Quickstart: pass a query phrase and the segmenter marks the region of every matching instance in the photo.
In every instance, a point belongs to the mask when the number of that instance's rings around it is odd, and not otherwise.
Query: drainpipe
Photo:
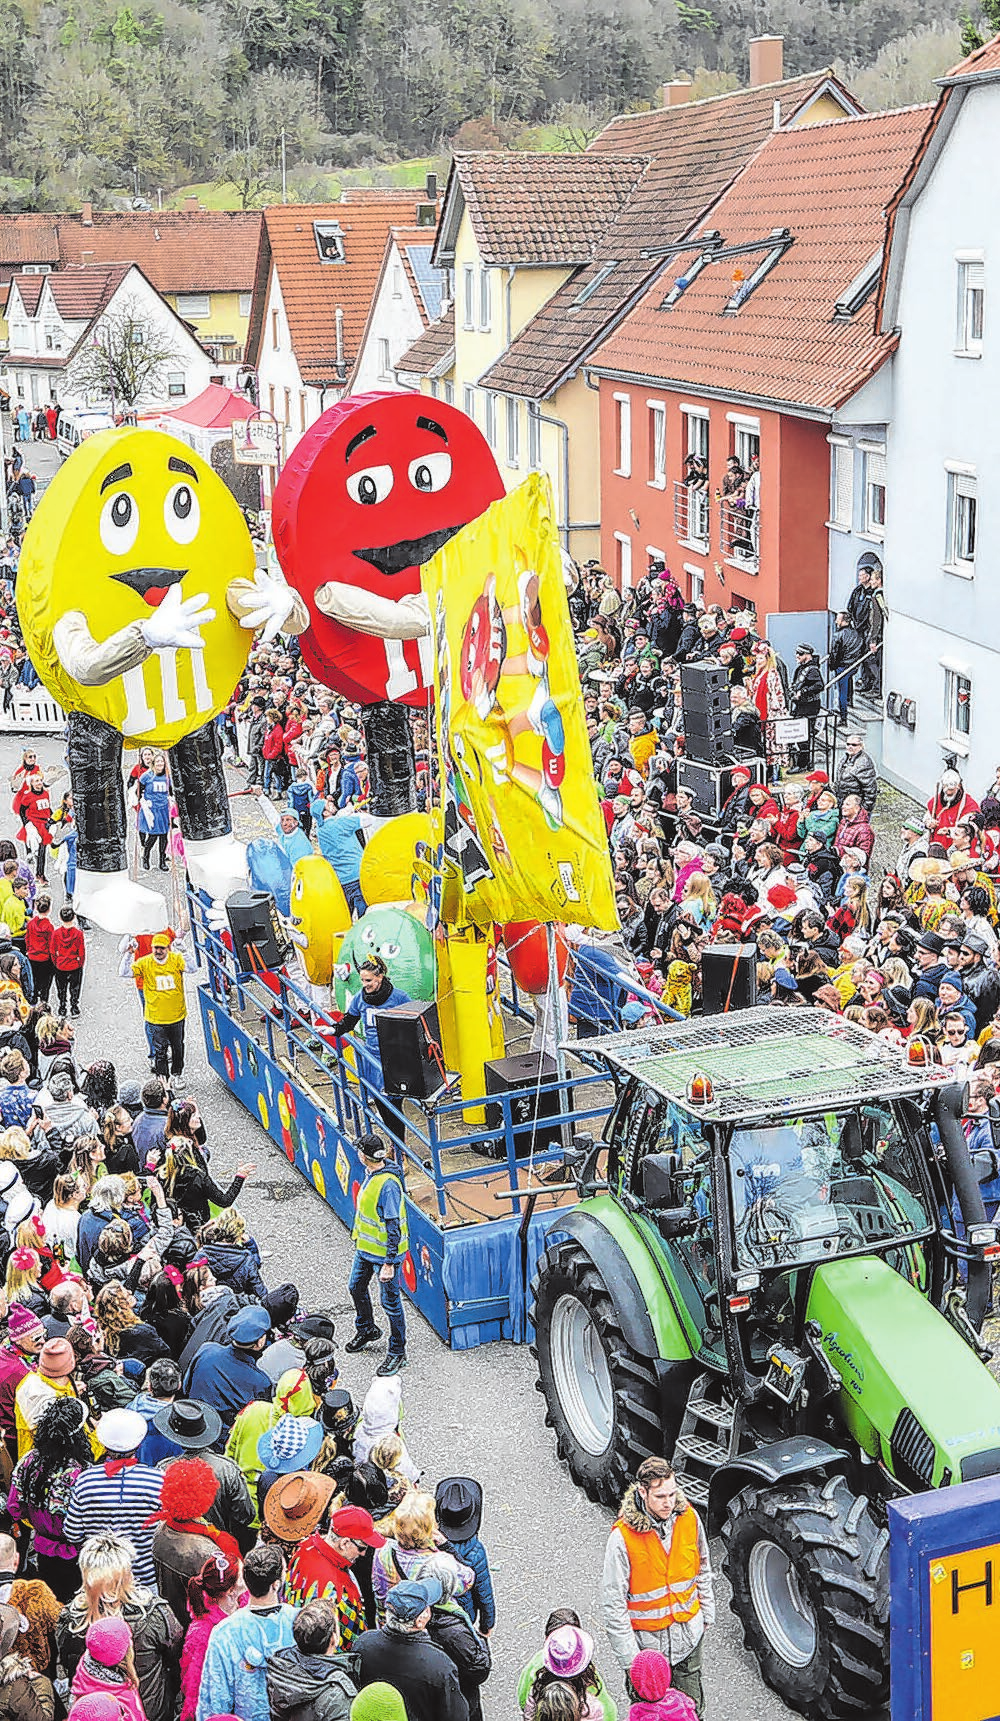
[[[505,346],[509,347],[512,340],[512,286],[515,270],[515,265],[508,265],[505,287],[505,322],[506,326],[505,337]]]
[[[564,548],[569,553],[569,537],[571,531],[600,531],[600,521],[586,522],[571,521],[570,514],[569,448],[569,427],[565,421],[553,415],[539,411],[538,416],[539,423],[553,426],[561,433],[562,453],[562,491],[564,524],[559,528]]]

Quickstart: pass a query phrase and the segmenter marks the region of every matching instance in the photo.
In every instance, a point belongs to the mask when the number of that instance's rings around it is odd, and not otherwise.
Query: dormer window
[[[320,263],[345,263],[344,233],[339,222],[317,220],[312,223]]]

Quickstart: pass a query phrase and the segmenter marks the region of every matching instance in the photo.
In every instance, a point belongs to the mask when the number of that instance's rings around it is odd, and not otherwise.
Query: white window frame
[[[463,276],[463,319],[462,326],[464,330],[471,331],[475,329],[476,289],[475,278],[476,272],[473,264],[464,264],[462,272]]]
[[[402,265],[397,263],[392,265],[391,278],[391,295],[394,300],[398,300],[402,298],[403,294],[403,270]]]
[[[827,522],[828,528],[847,533],[852,530],[854,514],[854,445],[850,438],[831,435],[827,439],[831,449],[830,466],[830,516]],[[843,490],[844,507],[842,514],[840,508],[841,494],[840,475],[841,467],[847,475]]]
[[[495,451],[497,447],[497,396],[493,391],[485,390],[484,394],[485,402],[484,431],[489,446]]]
[[[975,575],[975,553],[979,535],[977,474],[975,467],[961,463],[946,463],[947,487],[946,528],[946,552],[944,571],[961,578],[972,579]],[[967,536],[968,526],[968,513],[967,504],[971,500],[974,510],[972,525],[972,556],[968,557],[960,553]]]
[[[463,411],[472,421],[476,423],[476,391],[474,386],[466,384],[463,387]]]
[[[202,320],[211,316],[211,297],[210,293],[192,292],[177,294],[177,310],[179,315],[186,320],[191,319]]]
[[[973,691],[971,670],[969,666],[956,664],[948,660],[940,660],[944,673],[944,733],[941,741],[942,746],[967,756],[971,746],[971,718]],[[966,718],[967,725],[963,730],[957,720],[960,709],[959,697],[963,687],[967,689]]]
[[[885,531],[884,519],[880,522],[877,517],[878,509],[874,506],[876,490],[882,489],[882,511],[884,516],[886,503],[886,452],[884,444],[860,443],[863,457],[862,480],[862,528],[859,535],[869,540],[880,544],[884,541]]]
[[[529,403],[527,411],[527,428],[528,432],[527,443],[528,464],[529,470],[536,471],[541,469],[542,422],[538,408],[534,403]]]
[[[615,409],[616,460],[615,475],[627,478],[632,474],[631,395],[616,392],[613,397]]]
[[[384,378],[391,377],[392,369],[390,340],[386,337],[377,337],[378,363],[379,377]]]
[[[507,395],[505,399],[505,419],[506,463],[509,468],[518,469],[520,461],[520,402],[518,397]]]
[[[982,355],[985,308],[985,274],[983,253],[979,252],[959,252],[956,257],[957,271],[957,307],[955,356],[979,359]]]
[[[733,437],[733,452],[743,468],[748,473],[752,470],[751,463],[753,455],[760,459],[760,435],[759,430],[746,421],[736,421]],[[756,447],[751,446],[756,442]]]
[[[711,523],[711,510],[710,491],[696,492],[692,490],[688,503],[688,539],[681,540],[697,550],[706,550],[710,541]],[[698,454],[708,462],[710,455],[710,413],[705,409],[682,402],[680,409],[686,419],[685,438],[685,457],[693,453]],[[693,528],[700,523],[704,525],[704,531],[696,534]],[[695,517],[700,512],[702,516],[701,522]]]
[[[623,594],[632,588],[633,578],[632,540],[629,534],[616,531],[613,535],[617,546],[617,557],[618,567],[616,571],[620,572],[620,589]]]
[[[492,323],[492,289],[491,272],[485,268],[480,268],[479,279],[478,327],[480,332],[486,333],[490,332]]]
[[[450,405],[454,405],[455,399],[455,384],[453,378],[445,378],[443,384],[443,397],[446,403]]]
[[[652,474],[647,480],[648,487],[665,490],[667,481],[666,462],[666,418],[667,410],[665,401],[650,399],[646,402],[649,418],[649,445],[650,449],[648,467]]]
[[[176,371],[167,373],[168,396],[172,398],[178,398],[186,395],[186,374],[182,371]]]
[[[241,291],[238,296],[238,312],[240,316],[248,318],[250,316],[252,307],[252,292],[248,291]]]
[[[707,461],[710,455],[710,412],[706,409],[682,403],[681,410],[687,422],[685,436],[685,456],[694,453],[703,456]],[[696,423],[699,427],[704,426],[705,432],[704,436],[693,434]],[[700,446],[703,440],[704,447]]]
[[[684,562],[683,569],[688,574],[691,584],[690,602],[697,603],[704,603],[704,594],[705,572],[704,568],[690,563]]]

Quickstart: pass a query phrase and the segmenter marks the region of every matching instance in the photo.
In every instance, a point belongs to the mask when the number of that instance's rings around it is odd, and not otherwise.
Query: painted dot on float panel
[[[288,1128],[282,1128],[282,1144],[287,1157],[290,1162],[294,1162],[295,1156],[295,1146]]]
[[[361,1186],[359,1180],[354,1180],[351,1185],[351,1197],[352,1203],[356,1208]]]
[[[411,1294],[415,1294],[417,1282],[415,1267],[411,1254],[407,1252],[402,1265],[402,1275],[404,1283]]]
[[[258,1074],[259,1066],[257,1055],[253,1043],[248,1041],[247,1046],[247,1060],[251,1073],[256,1076]]]
[[[291,1120],[291,1115],[287,1099],[287,1089],[283,1089],[279,1094],[278,1099],[278,1112],[283,1128],[287,1130]]]
[[[290,1085],[286,1084],[284,1092],[289,1110],[293,1118],[296,1116],[296,1096],[294,1091]]]
[[[325,1197],[326,1191],[324,1172],[318,1161],[314,1159],[311,1166],[311,1172],[314,1184],[320,1195]]]
[[[229,1081],[235,1080],[235,1066],[232,1052],[227,1045],[223,1051],[223,1061],[226,1074]]]
[[[265,1129],[269,1129],[269,1112],[267,1102],[264,1095],[260,1094],[257,1101],[258,1111],[262,1123]]]
[[[318,1142],[321,1149],[325,1149],[325,1129],[322,1118],[317,1117],[316,1122],[316,1129]]]
[[[297,1124],[293,1118],[289,1128],[289,1132],[294,1149],[297,1153],[301,1147],[301,1133]]]

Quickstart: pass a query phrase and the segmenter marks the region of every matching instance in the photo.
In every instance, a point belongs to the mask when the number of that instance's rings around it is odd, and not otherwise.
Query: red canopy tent
[[[193,426],[212,431],[225,431],[233,422],[249,419],[258,410],[245,396],[219,384],[210,383],[194,400],[159,413],[157,417],[176,419]]]

